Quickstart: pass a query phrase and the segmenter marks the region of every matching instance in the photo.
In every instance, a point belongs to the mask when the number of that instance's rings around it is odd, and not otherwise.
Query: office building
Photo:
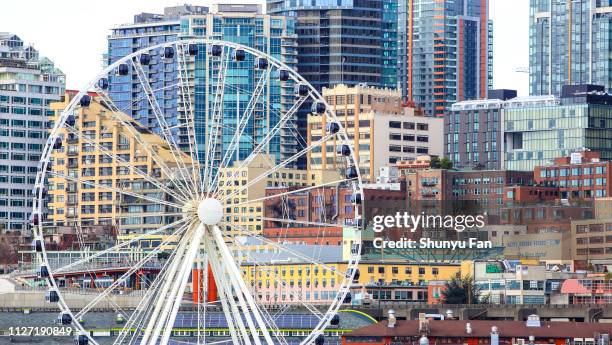
[[[363,180],[367,182],[375,182],[381,167],[401,161],[413,160],[422,155],[432,155],[439,156],[443,154],[442,139],[438,133],[442,132],[443,120],[424,116],[415,108],[401,106],[401,97],[399,91],[390,89],[383,89],[361,85],[353,87],[339,85],[333,88],[323,88],[323,96],[335,112],[338,119],[345,128],[355,150]],[[329,142],[310,151],[308,161],[312,169],[335,169],[338,155],[333,141]],[[312,113],[308,118],[308,140],[310,144],[322,137],[326,124],[326,118]]]
[[[46,142],[47,117],[53,113],[48,106],[62,97],[65,86],[65,76],[49,59],[40,56],[37,50],[27,45],[16,35],[9,33],[0,33],[0,226],[3,230],[26,231],[32,209],[31,190],[33,189],[43,148]]]
[[[90,105],[79,108],[73,116],[74,126],[62,128],[62,147],[52,151],[52,171],[54,175],[49,178],[49,193],[51,197],[48,217],[52,225],[78,227],[100,225],[117,226],[123,234],[148,232],[177,220],[176,215],[164,215],[168,213],[177,214],[177,209],[156,200],[169,202],[173,200],[171,195],[163,192],[151,182],[151,178],[164,183],[168,182],[158,162],[162,162],[170,169],[176,168],[176,162],[173,154],[166,145],[165,140],[148,130],[142,125],[125,114],[112,112],[95,94],[90,94]],[[61,102],[52,103],[51,107],[56,113],[49,121],[54,121],[68,105],[72,98],[76,95],[76,91],[68,91]],[[190,165],[190,159],[185,153],[182,158],[185,164]],[[123,190],[128,193],[120,193],[116,190]],[[156,152],[156,158],[149,152]],[[128,128],[124,123],[131,124]],[[141,143],[147,143],[145,148]]]
[[[612,88],[612,68],[609,57],[612,52],[612,44],[609,39],[610,16],[612,12],[609,1],[592,1],[530,0],[529,23],[529,61],[530,95],[546,95],[553,94],[559,97],[563,85],[572,84],[595,84],[602,85],[607,89]]]
[[[152,45],[188,38],[209,38],[239,43],[266,53],[292,67],[296,64],[295,38],[293,21],[284,17],[262,14],[261,5],[245,5],[217,4],[210,10],[206,7],[188,5],[166,8],[163,15],[145,13],[135,16],[135,22],[114,27],[109,38],[108,63],[112,63],[125,55]],[[153,89],[165,88],[157,99],[170,127],[184,122],[191,104],[195,119],[195,140],[186,128],[181,128],[176,134],[180,147],[189,150],[189,142],[197,142],[201,160],[204,160],[206,139],[210,137],[212,126],[210,118],[217,88],[218,65],[206,51],[206,47],[200,46],[197,54],[186,58],[186,78],[193,93],[190,98],[184,97],[178,87],[177,59],[165,60],[161,54],[151,54],[151,62],[143,68],[150,78]],[[216,148],[215,159],[221,160],[230,143],[236,127],[236,113],[241,109],[245,109],[260,77],[264,71],[255,69],[253,60],[247,53],[247,59],[241,63],[230,63],[226,73],[225,105],[223,111],[219,143]],[[281,82],[276,78],[270,77],[252,116],[243,134],[239,151],[230,161],[244,159],[278,121],[283,113],[289,109],[293,100],[292,82]],[[131,71],[125,76],[109,76],[110,95],[120,109],[126,109],[126,113],[153,130],[158,132],[158,123],[135,74]],[[277,162],[297,152],[298,142],[294,133],[288,133],[298,120],[296,116],[278,135],[278,139],[271,140],[269,152]]]
[[[318,90],[338,84],[356,85],[362,83],[374,86],[396,87],[397,48],[397,3],[389,0],[344,0],[331,2],[326,0],[302,1],[267,0],[267,14],[292,17],[296,19],[295,31],[298,38],[298,71]]]
[[[517,94],[515,90],[490,90],[487,100],[471,100],[454,103],[445,115],[444,142],[444,156],[450,159],[456,168],[495,169],[501,169],[503,158],[502,112],[503,102],[509,99],[515,98]]]
[[[601,218],[583,220],[579,219],[571,221],[571,241],[572,259],[583,262],[581,268],[587,268],[589,264],[600,271],[610,268],[612,268],[612,218]]]
[[[504,103],[503,118],[504,145],[505,155],[503,169],[531,171],[537,166],[550,164],[555,158],[569,156],[574,152],[588,150],[600,152],[602,160],[612,160],[612,149],[609,144],[612,139],[612,96],[604,93],[604,87],[595,85],[565,85],[562,89],[561,97],[549,96],[536,96],[513,99]]]
[[[426,0],[400,0],[398,6],[398,80],[404,100],[411,102],[424,109],[427,116],[443,116],[445,111],[455,102],[464,100],[485,99],[487,95],[487,90],[492,87],[492,23],[489,19],[489,0],[470,0],[460,1],[442,0],[438,1]]]

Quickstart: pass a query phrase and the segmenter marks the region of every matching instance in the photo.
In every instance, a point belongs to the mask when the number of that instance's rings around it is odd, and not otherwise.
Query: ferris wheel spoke
[[[228,166],[231,159],[235,152],[237,152],[236,156],[236,160],[239,160],[240,154],[240,143],[243,133],[247,126],[258,102],[269,79],[271,70],[267,68],[261,75],[256,85],[255,89],[243,114],[241,114],[235,133],[231,140],[230,144],[223,157],[219,166],[219,168],[211,182],[210,187],[212,189],[214,188],[218,179],[222,169]],[[238,101],[239,103],[239,96]]]
[[[176,43],[177,56],[177,60],[179,83],[181,90],[180,95],[183,101],[183,108],[187,108],[184,112],[185,122],[187,125],[189,153],[193,164],[198,167],[196,169],[192,169],[193,179],[194,180],[197,194],[201,182],[200,178],[199,150],[195,128],[195,119],[194,110],[191,98],[192,93],[191,90],[189,78],[189,72],[187,66],[187,58],[185,52],[185,45]]]
[[[144,297],[139,303],[137,307],[128,320],[115,341],[114,344],[123,344],[125,339],[130,333],[132,329],[136,330],[132,335],[128,343],[129,344],[133,344],[140,334],[140,330],[147,319],[153,312],[154,303],[150,303],[155,295],[159,292],[161,284],[167,282],[168,272],[173,264],[166,264],[151,284]],[[171,254],[167,262],[169,263],[173,263],[178,251],[174,250]],[[186,236],[184,236],[177,247],[181,247],[188,241]],[[186,227],[189,224],[185,224]]]
[[[179,173],[185,182],[190,181],[191,184],[187,183],[188,187],[193,193],[197,193],[196,183],[193,179],[193,175],[188,173],[189,169],[185,163],[183,153],[180,149],[173,134],[169,129],[165,116],[159,104],[156,96],[153,91],[141,64],[136,59],[132,59],[132,64],[137,74],[146,96],[161,129],[162,134],[168,145],[175,162],[179,168]],[[191,170],[196,169],[198,163],[191,161]]]
[[[97,188],[115,192],[124,195],[132,196],[137,198],[155,203],[161,204],[181,209],[182,207],[181,205],[171,202],[166,201],[151,197],[138,193],[127,191],[122,189],[104,185],[94,182],[73,177],[63,174],[55,172],[49,172],[50,175],[67,180],[80,183],[86,185]]]
[[[249,164],[255,157],[261,153],[264,148],[268,145],[271,140],[292,116],[296,113],[308,97],[301,97],[283,117],[279,121],[264,137],[260,143],[256,145],[256,146],[252,153],[244,160],[241,163],[236,169],[237,170],[243,168]],[[216,198],[222,190],[230,185],[228,184],[233,182],[233,180],[227,180],[224,185],[218,188],[215,193]]]
[[[229,49],[223,49],[222,54],[220,57],[216,80],[217,81],[215,97],[212,112],[212,122],[210,126],[211,136],[210,134],[206,148],[208,153],[203,182],[208,188],[207,192],[210,192],[211,184],[211,179],[214,173],[214,169],[216,157],[216,148],[219,137],[219,131],[222,121],[225,90],[226,73],[230,55]]]
[[[194,223],[190,223],[188,233],[184,236],[175,250],[174,256],[173,260],[168,263],[169,267],[164,277],[157,277],[163,282],[157,293],[156,302],[152,309],[149,320],[140,344],[156,344],[162,328],[166,323],[168,314],[167,307],[174,303],[175,298],[172,298],[172,291],[174,284],[177,280],[183,267],[181,265],[189,250],[189,241],[194,230],[194,228],[199,226]],[[166,310],[165,314],[162,318],[162,310]]]
[[[103,100],[112,114],[113,118],[117,121],[135,138],[139,145],[143,148],[165,175],[174,185],[179,193],[183,195],[186,200],[190,199],[190,196],[187,194],[188,188],[185,182],[175,176],[175,174],[162,158],[161,158],[156,149],[152,148],[148,141],[141,136],[140,131],[135,128],[132,121],[128,121],[117,109],[117,107],[105,91],[99,88],[96,88],[96,92]]]
[[[241,301],[240,294],[242,294],[245,303],[244,310],[250,309],[250,313],[246,315],[252,315],[264,338],[267,344],[274,344],[268,331],[267,326],[263,319],[262,315],[254,299],[246,285],[233,257],[224,239],[221,231],[218,226],[213,226],[209,232],[220,254],[222,260],[224,264],[224,268],[228,271],[231,283],[234,285],[234,291],[238,294]],[[260,343],[258,337],[255,338],[256,343]]]
[[[186,201],[186,199],[168,188],[164,186],[156,179],[145,173],[136,166],[134,166],[133,162],[129,162],[111,151],[92,140],[88,138],[75,128],[71,126],[66,125],[66,129],[71,133],[77,136],[88,144],[94,147],[101,152],[106,156],[112,159],[122,167],[131,168],[136,174],[154,185],[162,191],[169,195],[170,195],[181,201]]]
[[[223,202],[237,195],[240,195],[242,192],[263,179],[273,174],[281,169],[285,167],[292,162],[295,162],[298,158],[311,151],[315,148],[320,146],[328,140],[337,134],[328,134],[316,142],[300,151],[284,161],[273,167],[269,170],[259,175],[252,180],[249,181],[244,185],[234,191],[234,192],[222,199]]]
[[[239,312],[231,293],[227,288],[228,288],[227,284],[222,283],[226,280],[224,272],[218,258],[219,254],[215,251],[212,248],[211,242],[208,235],[206,235],[205,244],[206,251],[208,255],[214,276],[218,282],[218,289],[221,305],[230,331],[230,335],[234,344],[242,344],[246,342],[243,339],[250,341]],[[236,327],[236,323],[239,323],[237,332]]]
[[[259,198],[250,200],[245,200],[247,201],[232,204],[232,206],[239,206],[247,204],[269,200],[300,193],[311,190],[318,189],[323,187],[335,185],[339,185],[343,183],[355,180],[356,179],[342,179],[338,180],[307,187],[296,189]]]
[[[136,263],[131,267],[108,287],[104,291],[98,295],[77,313],[75,316],[76,319],[80,319],[101,301],[105,298],[124,282],[124,281],[134,273],[141,268],[156,255],[160,252],[163,246],[167,245],[172,241],[169,239],[160,243],[160,245]],[[175,231],[172,235],[176,236],[177,235],[184,231],[187,227],[186,224]]]

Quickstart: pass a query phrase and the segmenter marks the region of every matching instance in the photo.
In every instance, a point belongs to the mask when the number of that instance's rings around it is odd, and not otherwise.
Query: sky
[[[0,4],[0,32],[13,32],[40,51],[41,55],[48,57],[67,75],[67,87],[71,89],[80,89],[98,74],[102,67],[102,54],[106,51],[109,29],[119,24],[132,22],[134,13],[147,12],[163,13],[164,7],[177,5],[185,2],[197,5],[210,5],[214,1],[188,0],[182,2],[163,0],[113,0],[91,1],[67,0],[3,0]],[[514,71],[518,68],[528,68],[528,0],[490,0],[489,14],[494,23],[494,57],[493,64],[494,88],[518,89],[520,95],[528,95],[528,74]],[[224,3],[265,3],[257,0],[223,0]]]

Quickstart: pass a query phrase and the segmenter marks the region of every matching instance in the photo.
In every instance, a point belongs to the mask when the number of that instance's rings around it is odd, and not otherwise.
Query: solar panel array
[[[284,314],[276,317],[272,316],[276,325],[280,329],[306,329],[310,330],[316,327],[320,320],[316,315],[310,314]],[[175,328],[198,328],[198,313],[179,313],[176,318],[174,325]],[[227,322],[223,313],[215,312],[207,312],[205,316],[205,322],[204,324],[206,328],[228,328]],[[246,322],[243,315],[243,321]]]

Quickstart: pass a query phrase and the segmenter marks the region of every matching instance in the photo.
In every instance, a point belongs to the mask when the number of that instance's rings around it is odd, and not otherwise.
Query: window
[[[397,129],[401,128],[402,125],[401,122],[397,121],[389,121],[389,127],[392,128],[399,128]]]

